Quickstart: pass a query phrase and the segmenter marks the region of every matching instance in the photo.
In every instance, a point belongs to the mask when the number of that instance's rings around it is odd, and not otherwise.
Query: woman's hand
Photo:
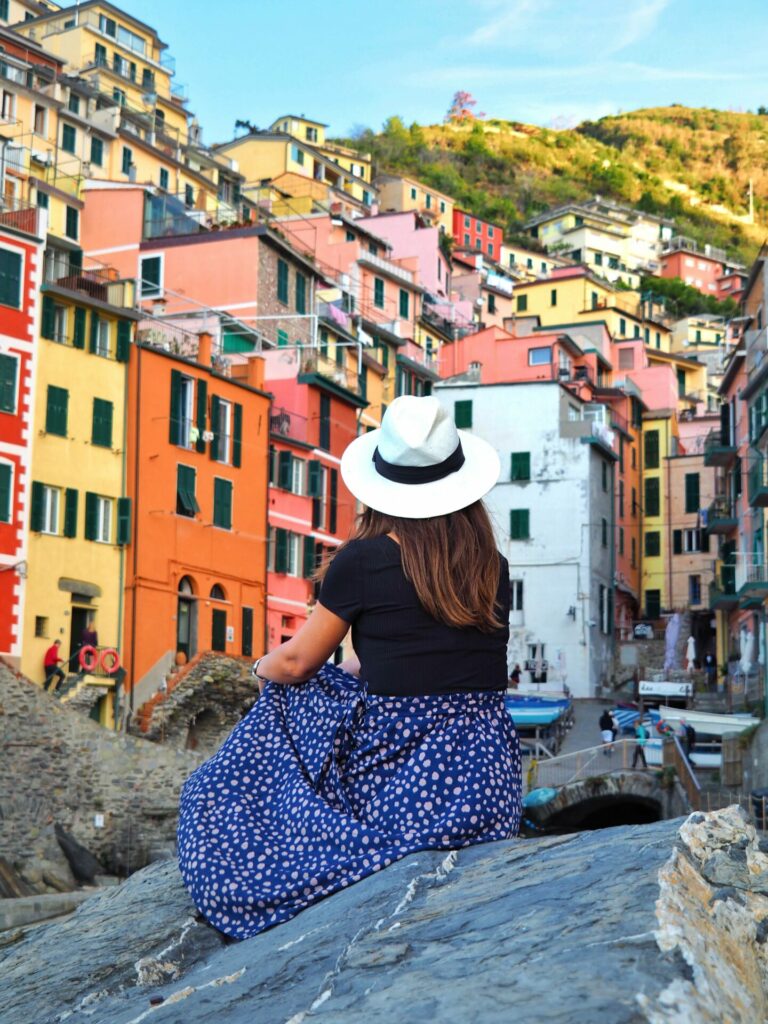
[[[333,654],[349,631],[349,624],[318,603],[307,620],[292,638],[259,659],[259,676],[279,684],[299,684],[313,676]],[[260,691],[264,685],[258,680]]]
[[[361,668],[359,660],[356,655],[353,655],[348,658],[338,665],[339,668],[355,676],[359,676]]]

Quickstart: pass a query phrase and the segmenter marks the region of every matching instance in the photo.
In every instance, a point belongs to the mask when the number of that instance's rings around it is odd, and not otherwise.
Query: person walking
[[[510,685],[512,689],[517,689],[519,686],[521,675],[521,669],[519,664],[515,664],[509,678]]]
[[[611,756],[614,737],[614,718],[609,709],[605,707],[599,719],[599,727],[604,748],[603,752],[605,756]]]
[[[635,727],[636,744],[634,749],[632,765],[633,770],[637,765],[640,760],[642,763],[642,768],[647,769],[647,764],[644,751],[648,740],[648,731],[642,719],[638,718]]]
[[[340,469],[347,488],[364,506],[351,538],[339,547],[322,575],[318,603],[296,635],[253,665],[261,696],[214,757],[195,771],[182,791],[178,833],[179,863],[183,881],[203,916],[225,934],[243,939],[290,918],[307,906],[418,850],[447,850],[516,836],[521,813],[521,757],[514,724],[505,710],[509,600],[508,564],[496,549],[491,521],[481,499],[499,479],[500,461],[493,447],[475,435],[457,430],[452,418],[434,397],[401,396],[388,407],[380,428],[357,437],[344,452]],[[355,654],[337,667],[327,664],[351,627]]]
[[[60,657],[60,647],[61,641],[56,639],[44,654],[44,674],[45,676],[44,687],[48,692],[54,679],[56,679],[56,683],[53,687],[53,692],[57,693],[66,676],[64,672],[59,666],[65,660]]]

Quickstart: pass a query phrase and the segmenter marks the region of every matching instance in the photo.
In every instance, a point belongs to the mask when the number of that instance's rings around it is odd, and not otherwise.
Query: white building
[[[587,406],[556,381],[506,384],[481,384],[464,375],[435,384],[433,392],[444,407],[453,411],[458,426],[474,431],[495,446],[502,461],[502,477],[486,500],[497,533],[499,548],[509,561],[511,610],[508,661],[510,671],[517,662],[532,677],[546,673],[547,683],[566,683],[576,697],[594,696],[610,677],[613,653],[614,519],[614,455],[611,449],[612,437],[595,414],[603,407]]]

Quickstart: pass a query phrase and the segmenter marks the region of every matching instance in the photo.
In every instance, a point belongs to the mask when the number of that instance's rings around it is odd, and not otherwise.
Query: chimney
[[[212,364],[212,335],[204,331],[198,334],[198,345],[197,362],[209,368]]]

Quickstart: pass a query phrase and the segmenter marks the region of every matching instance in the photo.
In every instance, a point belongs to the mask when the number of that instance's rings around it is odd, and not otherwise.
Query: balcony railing
[[[364,251],[358,256],[358,261],[363,263],[408,283],[413,283],[414,279],[413,273],[398,266],[390,261]]]
[[[768,462],[763,458],[758,458],[750,468],[748,475],[748,496],[749,504],[756,507],[764,507],[768,506]]]
[[[90,298],[120,308],[132,308],[134,304],[134,284],[132,280],[120,279],[117,271],[107,267],[85,268],[62,252],[50,250],[45,255],[43,273],[44,283],[84,294]]]
[[[33,87],[34,71],[30,68],[25,68],[17,67],[9,63],[5,60],[0,60],[0,78],[30,89]]]
[[[763,328],[759,330],[752,329],[745,331],[746,367],[748,375],[751,375],[762,367],[768,354],[768,329]]]
[[[304,442],[308,442],[308,433],[307,418],[280,407],[273,407],[270,417],[270,433],[283,437],[288,437],[294,440]]]
[[[736,447],[728,436],[723,437],[721,429],[717,428],[710,431],[706,438],[704,446],[704,465],[709,466],[728,466],[733,460],[737,451]]]
[[[351,392],[359,397],[364,398],[360,380],[356,372],[344,366],[340,366],[318,352],[312,352],[303,356],[301,362],[301,374],[316,374]]]
[[[38,206],[8,197],[1,197],[0,202],[0,225],[32,235],[38,235],[40,231],[42,214]]]
[[[737,527],[738,521],[734,504],[730,499],[724,496],[719,496],[709,505],[707,513],[707,529],[709,533],[721,534],[729,532]]]
[[[468,335],[476,333],[480,329],[482,325],[478,323],[471,322],[458,323],[436,313],[435,311],[425,304],[422,306],[421,317],[425,323],[429,324],[442,333],[452,338],[462,338]]]

